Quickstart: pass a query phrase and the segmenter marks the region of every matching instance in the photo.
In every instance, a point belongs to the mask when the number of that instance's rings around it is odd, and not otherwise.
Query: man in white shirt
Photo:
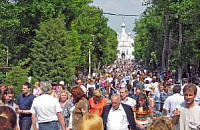
[[[184,86],[188,84],[189,82],[187,78],[183,78],[182,81],[182,85],[180,94],[183,95],[183,90]]]
[[[121,88],[120,91],[121,103],[123,103],[131,106],[132,107],[136,105],[136,101],[133,99],[129,97],[128,96],[128,90],[125,86],[124,88]]]
[[[194,100],[197,94],[197,89],[195,85],[193,84],[186,84],[183,90],[184,98],[185,101],[176,107],[175,111],[174,112],[175,117],[172,117],[172,122],[174,125],[178,123],[178,128],[177,126],[176,130],[199,130],[200,128],[200,106],[194,102]]]
[[[173,88],[173,93],[175,93],[171,96],[170,96],[165,100],[163,108],[164,110],[164,114],[167,115],[172,116],[174,109],[175,111],[176,106],[182,104],[180,103],[184,102],[184,98],[181,94],[180,96],[181,86],[179,85],[175,85]]]
[[[59,103],[57,99],[52,96],[50,96],[52,85],[51,87],[51,83],[43,81],[42,81],[40,85],[41,85],[42,95],[34,99],[33,102],[30,112],[32,113],[32,122],[34,130],[37,130],[36,123],[36,116],[39,125],[39,129],[58,130],[58,120],[61,126],[62,130],[65,130],[64,119],[62,114],[62,110]]]
[[[111,97],[111,104],[104,107],[102,115],[103,121],[104,126],[105,130],[128,130],[130,129],[135,130],[136,128],[135,120],[132,108],[128,105],[121,103],[120,102],[120,95],[116,94],[113,94]]]

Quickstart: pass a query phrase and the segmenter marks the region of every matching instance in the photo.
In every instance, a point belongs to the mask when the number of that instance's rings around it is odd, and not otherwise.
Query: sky
[[[108,13],[123,14],[130,15],[128,14],[135,15],[140,15],[145,10],[146,6],[142,6],[143,0],[94,0],[93,4],[91,5],[94,5],[102,9],[103,9],[104,13]],[[131,32],[134,37],[133,26],[134,28],[134,23],[136,19],[139,19],[139,16],[130,17],[120,16],[116,16],[108,15],[104,14],[107,19],[108,17],[108,25],[115,30],[115,31],[120,33],[121,31],[121,26],[122,22],[124,22],[126,26],[126,33]]]

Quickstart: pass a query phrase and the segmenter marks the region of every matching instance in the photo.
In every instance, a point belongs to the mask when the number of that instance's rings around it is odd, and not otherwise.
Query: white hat
[[[60,81],[59,83],[60,85],[64,85],[64,81]]]

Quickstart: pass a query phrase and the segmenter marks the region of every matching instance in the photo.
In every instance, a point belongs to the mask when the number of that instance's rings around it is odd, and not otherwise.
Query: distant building
[[[16,4],[18,1],[19,0],[6,0],[10,3]]]
[[[117,48],[118,52],[117,57],[119,59],[128,59],[133,60],[134,58],[133,51],[134,53],[134,39],[132,37],[130,32],[127,34],[125,31],[125,23],[123,22],[121,26],[122,30],[121,34],[117,34],[118,46],[118,50]]]

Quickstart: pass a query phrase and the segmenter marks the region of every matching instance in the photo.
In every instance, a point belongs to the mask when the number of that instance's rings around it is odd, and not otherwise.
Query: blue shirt
[[[163,92],[160,93],[160,100],[161,102],[159,103],[163,103],[164,105],[164,103],[167,98],[168,97],[172,95],[173,94],[169,92],[167,93],[163,91]]]
[[[153,97],[155,102],[156,103],[160,103],[161,101],[160,96],[161,92],[159,90],[157,91],[156,91]]]
[[[22,110],[30,110],[34,99],[34,95],[32,94],[30,94],[26,96],[24,94],[20,94],[17,99],[17,105],[19,105],[19,109]],[[20,114],[20,118],[27,117],[31,117],[31,114]]]

